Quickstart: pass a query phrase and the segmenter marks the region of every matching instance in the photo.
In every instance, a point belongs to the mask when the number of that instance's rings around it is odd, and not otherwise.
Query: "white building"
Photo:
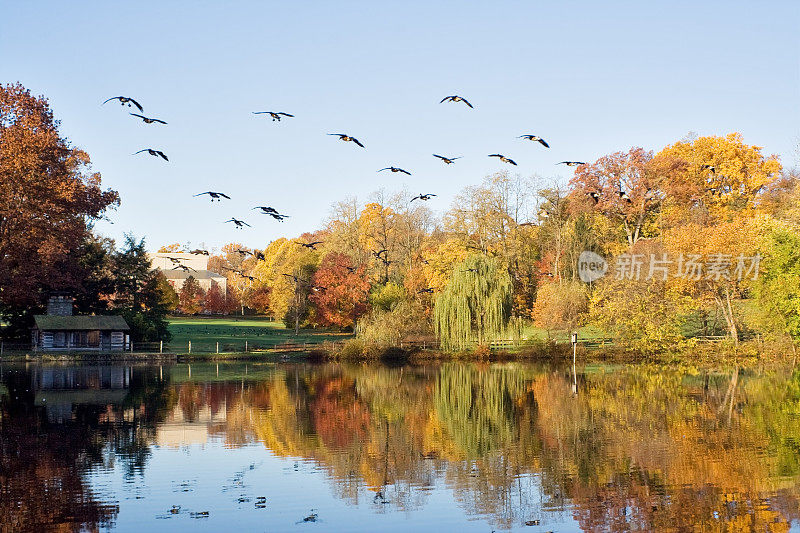
[[[211,286],[212,282],[216,282],[224,296],[227,291],[227,277],[208,270],[208,256],[204,255],[187,253],[147,253],[153,268],[161,270],[170,284],[178,292],[187,278],[191,276],[196,280],[204,291],[208,291]]]

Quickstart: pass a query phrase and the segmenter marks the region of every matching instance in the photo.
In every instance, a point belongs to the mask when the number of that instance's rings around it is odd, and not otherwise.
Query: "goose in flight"
[[[130,113],[130,115],[135,116],[142,119],[146,124],[158,123],[163,124],[168,124],[164,121],[159,119],[151,118],[149,118],[140,114]]]
[[[237,249],[233,251],[237,253],[239,253],[242,257],[246,257],[246,256],[251,254],[251,252],[247,250],[239,249]]]
[[[119,100],[120,104],[124,106],[126,103],[130,108],[132,103],[140,112],[143,112],[143,107],[135,100],[133,98],[121,96],[116,96],[118,97],[113,97],[108,99],[101,104],[102,105],[110,101],[115,100]]]
[[[592,191],[587,194],[592,198],[592,199],[596,205],[598,203],[600,198],[600,194],[599,193],[595,191]]]
[[[523,138],[527,140],[533,141],[537,141],[538,142],[545,147],[548,148],[550,147],[548,143],[542,138],[536,135],[530,134],[526,134],[518,137],[519,138]]]
[[[426,193],[428,194],[421,194],[411,199],[410,202],[414,202],[413,201],[418,199],[423,201],[427,201],[428,200],[432,197],[438,195],[430,193]]]
[[[468,268],[463,271],[465,272],[469,272],[478,273],[479,270],[476,268]]]
[[[446,164],[453,164],[456,159],[460,159],[462,157],[445,157],[440,155],[434,154],[433,155],[433,156],[440,159]]]
[[[285,218],[289,218],[289,215],[274,213],[267,213],[268,215],[277,220],[282,222]]]
[[[434,292],[433,288],[424,288],[417,291],[417,294],[430,293],[432,294]]]
[[[619,192],[618,190],[619,197],[623,200],[628,203],[632,203],[632,201],[629,196],[627,192],[620,190]]]
[[[468,107],[473,108],[472,104],[471,104],[464,98],[457,95],[453,95],[451,96],[446,96],[439,102],[442,103],[446,101],[455,102],[464,102]]]
[[[500,161],[517,166],[517,163],[513,160],[501,154],[490,154],[489,157],[496,157],[500,159]]]
[[[206,194],[210,196],[212,202],[216,200],[217,201],[221,201],[221,198],[230,199],[230,197],[225,194],[220,192],[207,191],[205,192],[194,195],[194,197],[203,196],[201,195],[206,195]]]
[[[401,168],[391,166],[389,167],[383,168],[376,172],[386,171],[384,170],[389,170],[394,173],[400,172],[410,176],[412,174],[411,173]]]
[[[253,114],[269,114],[272,118],[273,121],[280,121],[282,116],[293,118],[295,116],[284,112],[260,111],[262,112],[253,112]]]
[[[338,136],[340,140],[345,141],[353,142],[357,145],[363,148],[364,148],[364,145],[357,140],[357,139],[346,134],[336,133],[331,133],[327,135],[329,135]]]
[[[266,259],[265,255],[262,252],[258,251],[254,251],[252,255],[258,260],[265,261]]]
[[[380,259],[382,258],[382,254],[386,253],[388,256],[388,250],[386,249],[382,249],[377,251],[372,251],[371,254],[377,258]]]
[[[196,255],[203,255],[208,256],[209,254],[210,253],[206,250],[197,249],[190,252],[189,253]]]
[[[585,162],[575,161],[563,161],[559,163],[556,164],[564,164],[568,166],[573,167],[587,164]]]
[[[283,273],[282,275],[292,279],[293,283],[298,283],[302,282],[303,283],[308,283],[308,281],[295,275],[294,275]]]
[[[168,157],[164,154],[164,152],[159,150],[155,150],[151,148],[148,148],[137,151],[132,155],[136,155],[143,152],[147,152],[149,155],[153,156],[160,157],[166,161],[169,161]]]
[[[321,244],[324,242],[322,241],[315,241],[308,243],[304,243],[299,241],[295,241],[296,243],[301,245],[306,248],[308,248],[312,250],[316,250],[316,245]]]
[[[235,224],[236,228],[236,229],[240,229],[244,226],[251,227],[250,225],[242,220],[237,219],[233,217],[232,218],[224,222],[227,223],[231,222]]]
[[[181,264],[176,266],[171,270],[181,270],[188,273],[189,272],[195,272],[196,270],[186,265]]]
[[[182,264],[182,260],[178,258],[172,257],[168,257],[169,260],[174,264]]]
[[[252,210],[260,209],[263,215],[264,214],[278,214],[277,210],[269,206],[257,206],[251,209],[254,209]]]

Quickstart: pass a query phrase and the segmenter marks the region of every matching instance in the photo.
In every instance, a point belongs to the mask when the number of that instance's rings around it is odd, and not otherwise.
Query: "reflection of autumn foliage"
[[[186,424],[208,424],[208,434],[223,436],[226,446],[259,441],[276,456],[305,459],[327,473],[338,496],[356,503],[366,488],[383,493],[397,509],[411,510],[425,503],[428,492],[420,487],[445,486],[468,513],[488,516],[497,527],[514,528],[527,520],[558,512],[575,519],[583,530],[710,531],[786,531],[798,512],[800,374],[706,374],[647,367],[590,370],[577,376],[577,396],[569,370],[518,364],[492,365],[457,364],[396,368],[373,365],[283,365],[235,376],[220,377],[213,365],[193,365],[192,376],[216,377],[167,385],[153,379],[137,381],[123,408],[86,406],[74,411],[75,420],[63,425],[48,425],[23,383],[7,385],[27,411],[15,412],[3,403],[0,425],[0,512],[28,529],[62,522],[66,529],[90,529],[114,519],[115,508],[94,501],[79,473],[110,442],[119,455],[125,432],[152,440],[154,434],[135,424],[158,426],[165,408]],[[134,454],[148,449],[133,438],[128,446]]]
[[[343,448],[357,442],[362,442],[369,431],[370,414],[365,405],[357,399],[353,380],[338,378],[316,384],[316,394],[310,406],[312,421],[316,432],[327,446],[333,448]]]

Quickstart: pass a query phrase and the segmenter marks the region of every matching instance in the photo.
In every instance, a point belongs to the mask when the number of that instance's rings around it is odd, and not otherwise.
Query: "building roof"
[[[188,279],[190,276],[197,280],[205,279],[220,280],[228,280],[224,276],[208,270],[196,270],[189,272],[180,269],[174,270],[171,269],[167,270],[161,270],[167,279]]]
[[[105,331],[128,331],[129,327],[123,317],[118,315],[90,316],[66,316],[44,315],[34,315],[36,327],[41,331],[74,330],[83,331],[92,331],[96,330]]]

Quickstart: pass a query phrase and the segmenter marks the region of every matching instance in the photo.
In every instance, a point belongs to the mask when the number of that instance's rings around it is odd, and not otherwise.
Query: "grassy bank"
[[[271,321],[263,318],[239,317],[177,317],[169,319],[169,329],[173,339],[168,343],[169,350],[178,353],[185,353],[191,340],[193,352],[215,352],[217,342],[223,352],[244,352],[246,341],[248,350],[268,349],[276,345],[288,343],[297,344],[318,345],[323,343],[344,340],[352,337],[352,335],[323,329],[300,329],[297,336],[293,329],[287,329],[282,322]]]

